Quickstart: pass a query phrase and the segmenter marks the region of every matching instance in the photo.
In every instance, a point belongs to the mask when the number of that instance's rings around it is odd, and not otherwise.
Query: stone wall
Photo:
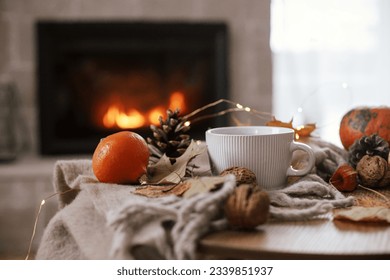
[[[0,0],[0,82],[9,81],[15,82],[20,92],[20,108],[27,125],[27,131],[23,134],[30,144],[30,152],[37,153],[37,99],[36,95],[35,24],[39,20],[154,20],[167,21],[171,20],[192,21],[224,21],[228,24],[230,35],[230,65],[229,69],[230,83],[230,99],[266,112],[271,111],[272,73],[271,54],[269,44],[270,20],[270,0],[264,0],[127,0]]]

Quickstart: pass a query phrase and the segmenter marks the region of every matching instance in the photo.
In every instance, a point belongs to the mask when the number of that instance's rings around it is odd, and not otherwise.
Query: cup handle
[[[296,150],[301,150],[305,151],[308,155],[309,159],[308,158],[308,162],[304,168],[300,169],[294,169],[290,164],[290,166],[287,171],[287,176],[302,176],[307,174],[311,171],[314,166],[315,162],[315,156],[313,151],[311,147],[303,143],[301,143],[293,141],[290,146],[290,151],[293,152]]]

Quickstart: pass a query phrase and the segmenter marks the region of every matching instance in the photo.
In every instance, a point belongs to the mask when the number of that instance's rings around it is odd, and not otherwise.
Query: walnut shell
[[[236,178],[236,185],[238,186],[242,184],[256,184],[257,178],[256,180],[256,175],[250,170],[244,167],[240,167],[237,166],[226,169],[219,174],[222,176],[224,176],[228,174],[233,174]]]
[[[239,187],[235,188],[234,192],[229,196],[225,204],[224,211],[227,219],[229,223],[233,228],[244,229],[252,229],[259,225],[263,224],[267,221],[269,213],[270,204],[270,200],[268,194],[264,191],[262,191],[259,187],[248,184],[241,184]]]
[[[365,155],[358,163],[356,167],[356,171],[357,171],[362,184],[367,187],[374,187],[378,185],[378,184],[386,174],[388,168],[388,164],[386,160],[379,156],[373,156]]]
[[[380,187],[386,187],[390,186],[390,166],[389,164],[387,170],[385,174],[379,182],[378,185]]]

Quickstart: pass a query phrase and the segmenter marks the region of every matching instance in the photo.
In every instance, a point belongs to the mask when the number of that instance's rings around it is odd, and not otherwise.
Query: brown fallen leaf
[[[292,118],[291,121],[287,123],[288,122],[283,122],[279,120],[277,120],[274,116],[273,119],[265,124],[268,126],[272,126],[281,127],[292,128],[293,130],[292,120],[293,122]]]
[[[337,209],[334,214],[334,219],[339,220],[349,220],[359,222],[383,222],[390,223],[390,209],[383,207],[368,207],[354,206],[347,209]]]
[[[298,127],[294,129],[296,134],[300,135],[298,136],[301,137],[306,137],[310,136],[312,132],[316,129],[316,124],[312,123],[309,123]]]
[[[148,197],[159,197],[163,196],[170,195],[182,196],[184,192],[188,190],[190,188],[190,184],[187,182],[177,184],[173,185],[150,185],[139,187],[134,191],[135,194],[142,195]]]
[[[290,128],[294,130],[295,134],[295,139],[299,139],[302,137],[306,137],[310,136],[312,132],[316,129],[316,124],[312,123],[310,123],[303,125],[294,128],[292,123],[293,121],[291,118],[290,122],[283,122],[273,117],[273,119],[265,124],[268,126],[272,126]]]
[[[201,146],[196,143],[193,139],[191,143],[183,155],[177,158],[173,159],[168,157],[164,154],[156,164],[153,164],[148,167],[148,176],[144,176],[140,179],[142,184],[176,184],[180,183],[183,179],[186,173],[187,166],[192,159],[206,151],[206,146]]]
[[[181,183],[173,185],[150,185],[138,187],[133,193],[141,195],[148,197],[159,197],[169,195],[184,196],[182,197],[188,198],[192,196],[197,194],[216,190],[222,186],[225,180],[223,176],[217,176],[213,177],[204,177],[194,178],[188,179]]]
[[[187,180],[186,182],[190,185],[189,189],[184,192],[183,197],[188,198],[197,194],[216,190],[223,186],[225,179],[223,176],[216,176],[212,177],[201,177]]]

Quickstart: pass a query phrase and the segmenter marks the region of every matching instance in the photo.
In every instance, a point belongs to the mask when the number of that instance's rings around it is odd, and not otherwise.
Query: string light
[[[195,110],[188,114],[183,117],[183,126],[189,127],[192,124],[198,121],[214,117],[223,115],[231,112],[244,111],[249,113],[261,119],[271,120],[269,119],[275,120],[275,117],[270,113],[265,112],[261,112],[249,107],[245,107],[242,105],[226,99],[220,99]],[[31,252],[32,244],[36,234],[36,230],[40,215],[43,207],[46,203],[46,199],[47,200],[57,195],[62,195],[69,192],[74,191],[79,191],[76,189],[69,189],[63,192],[59,192],[52,194],[41,201],[35,220],[27,254],[25,260],[29,259]],[[212,107],[217,105],[221,103],[227,103],[234,106],[234,108],[230,108],[211,114],[203,116],[198,117],[194,119],[190,120],[189,119],[211,107]],[[294,129],[297,131],[301,130],[306,127],[302,125]],[[295,133],[296,141],[300,138],[299,134]],[[304,111],[300,106],[297,110],[300,112]],[[200,146],[201,142],[199,139],[196,143]],[[345,84],[348,86],[345,82],[343,85]]]
[[[31,252],[32,245],[36,232],[36,230],[39,218],[42,208],[45,203],[45,200],[42,200],[39,207],[35,220],[33,228],[33,230],[29,245],[28,252],[26,257],[25,260],[28,260]]]
[[[182,123],[184,126],[188,126],[202,120],[224,115],[228,113],[241,111],[247,112],[254,116],[267,121],[267,125],[287,127],[294,129],[296,141],[302,137],[306,137],[310,135],[312,131],[316,129],[316,125],[314,123],[303,125],[301,125],[296,128],[293,127],[292,122],[288,123],[284,123],[275,119],[275,117],[270,113],[265,112],[261,112],[249,107],[244,106],[239,103],[234,102],[226,99],[220,99],[193,111],[182,118]],[[198,114],[208,109],[221,103],[226,103],[234,106],[233,108],[229,108],[218,112],[206,115],[195,117]],[[303,107],[299,107],[298,110],[303,111]]]
[[[28,260],[30,257],[33,241],[35,237],[36,233],[36,231],[39,219],[42,209],[42,207],[46,204],[46,200],[47,200],[55,196],[56,195],[60,195],[73,191],[79,191],[75,189],[70,189],[62,192],[58,192],[50,195],[41,201],[39,208],[36,215],[32,233],[30,240],[30,241],[27,254],[25,260]]]
[[[265,112],[261,112],[249,107],[244,106],[239,103],[234,102],[226,99],[220,99],[216,101],[208,104],[186,115],[182,118],[185,126],[192,124],[201,120],[207,119],[215,117],[224,115],[228,113],[235,112],[244,111],[250,113],[257,118],[269,120],[273,118],[273,114]],[[233,108],[229,108],[215,113],[197,117],[193,118],[195,116],[209,108],[210,108],[218,105],[222,103],[226,103],[233,106]],[[190,121],[188,125],[185,124]]]

